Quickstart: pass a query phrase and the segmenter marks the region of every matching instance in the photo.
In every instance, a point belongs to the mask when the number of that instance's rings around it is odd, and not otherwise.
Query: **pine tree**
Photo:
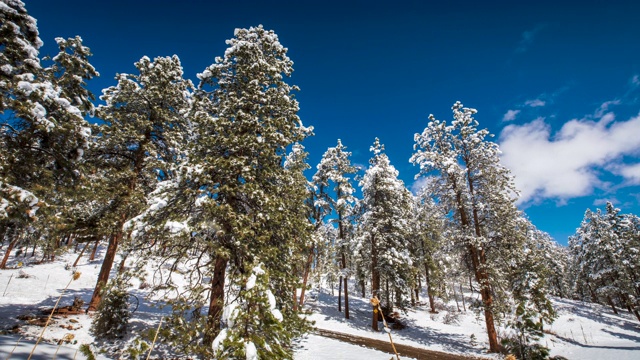
[[[449,256],[447,254],[451,249],[444,243],[445,225],[445,219],[442,208],[437,205],[431,196],[431,192],[428,186],[422,189],[414,199],[414,217],[412,217],[412,230],[414,241],[414,251],[417,255],[416,264],[422,264],[425,276],[425,282],[430,309],[431,313],[436,313],[435,302],[434,297],[440,293],[438,289],[444,287],[444,278],[445,270],[443,266]]]
[[[260,26],[247,29],[236,29],[234,37],[227,41],[229,49],[198,76],[200,80],[190,115],[192,132],[185,157],[175,172],[175,177],[162,182],[148,198],[148,210],[129,225],[136,237],[157,239],[162,250],[161,256],[175,265],[188,264],[192,275],[180,298],[168,300],[173,309],[171,342],[173,346],[208,357],[212,356],[212,344],[221,331],[224,308],[237,299],[224,296],[229,290],[238,291],[240,302],[251,301],[252,294],[244,292],[246,281],[258,263],[269,276],[266,286],[274,296],[283,320],[276,326],[251,326],[241,333],[242,340],[222,342],[221,353],[232,354],[245,351],[240,345],[250,341],[259,347],[254,337],[277,338],[280,343],[279,358],[291,358],[290,340],[306,329],[306,320],[299,317],[293,305],[291,291],[300,285],[295,269],[302,248],[307,247],[311,231],[304,204],[308,194],[302,172],[305,167],[301,148],[297,144],[311,133],[311,129],[304,127],[297,114],[299,106],[293,95],[297,87],[288,84],[283,78],[292,74],[292,63],[275,33]],[[208,304],[207,316],[185,318],[185,314],[194,311],[198,314]],[[249,316],[258,315],[264,307],[245,308]],[[176,284],[164,283],[163,288],[176,289]]]
[[[102,201],[106,207],[103,216],[107,217],[109,239],[108,247],[88,309],[95,310],[101,301],[101,290],[108,280],[110,271],[120,243],[125,240],[124,223],[142,211],[145,203],[145,196],[155,189],[158,178],[172,177],[175,163],[183,150],[184,136],[187,124],[186,116],[190,108],[191,81],[184,80],[181,63],[177,56],[171,57],[159,57],[151,61],[148,57],[144,57],[135,64],[139,74],[121,74],[116,77],[118,84],[104,90],[101,99],[107,103],[96,110],[97,116],[105,123],[97,126],[98,135],[96,139],[95,153],[91,154],[95,167],[103,170],[108,169],[107,176],[99,180],[94,186],[99,192],[93,195],[92,200]]]
[[[338,311],[342,311],[341,306],[341,299],[342,289],[344,289],[345,318],[349,319],[348,283],[349,273],[347,266],[347,255],[349,239],[347,237],[347,218],[355,200],[353,195],[354,191],[349,175],[354,173],[358,170],[351,163],[349,158],[352,154],[346,150],[346,146],[344,146],[339,139],[337,145],[328,149],[323,155],[321,161],[318,165],[318,170],[313,178],[315,183],[319,190],[318,197],[315,203],[318,211],[326,213],[328,204],[338,217],[332,222],[337,224],[338,232],[337,246],[339,247],[339,252],[341,271],[340,276],[338,304]],[[332,193],[329,192],[328,187]]]
[[[446,122],[436,120],[432,114],[427,125],[422,134],[415,134],[415,152],[410,161],[420,167],[420,174],[438,174],[434,186],[439,202],[453,212],[456,227],[453,237],[469,259],[477,282],[480,286],[486,325],[489,338],[490,351],[497,352],[500,348],[495,327],[496,315],[500,314],[493,291],[502,287],[498,283],[501,278],[500,264],[503,264],[504,249],[519,247],[517,241],[510,236],[516,226],[519,213],[513,203],[516,192],[510,172],[500,164],[498,145],[486,139],[491,136],[488,131],[478,129],[478,123],[473,117],[477,110],[464,107],[458,102],[452,107],[454,119],[449,126]]]
[[[131,316],[129,309],[127,286],[126,282],[119,278],[111,281],[109,285],[103,288],[104,293],[103,298],[98,307],[95,315],[92,320],[91,331],[95,337],[103,339],[112,340],[124,337],[128,331],[129,324],[129,320]]]
[[[605,213],[598,209],[595,213],[590,210],[585,211],[584,220],[574,236],[570,237],[569,245],[572,255],[572,263],[571,267],[575,281],[575,291],[583,296],[590,297],[591,301],[605,303],[611,306],[613,311],[617,313],[616,302],[626,307],[640,320],[637,300],[640,296],[640,288],[637,283],[640,276],[637,263],[638,235],[637,219],[630,215],[619,215],[620,210],[615,208],[611,203],[607,203]]]
[[[384,147],[376,138],[371,150],[374,155],[370,161],[370,165],[360,182],[363,195],[362,205],[363,213],[360,224],[360,247],[367,249],[366,253],[370,255],[370,260],[372,296],[385,297],[387,306],[390,310],[393,306],[390,300],[389,287],[383,290],[381,280],[385,280],[397,294],[407,289],[410,281],[410,260],[406,239],[409,233],[408,222],[409,213],[412,203],[412,197],[402,181],[398,179],[398,171],[391,165],[387,156],[383,153]],[[372,319],[372,328],[378,331],[378,315],[375,308]]]
[[[3,45],[0,54],[0,134],[0,234],[4,235],[11,228],[12,232],[27,225],[37,229],[41,233],[50,233],[58,227],[59,214],[64,212],[60,199],[72,191],[66,190],[76,185],[83,173],[81,166],[83,155],[90,141],[91,132],[84,118],[90,112],[92,95],[85,89],[85,82],[98,74],[88,62],[90,51],[76,37],[74,49],[68,50],[67,55],[76,59],[75,66],[61,67],[61,55],[55,56],[52,67],[44,68],[38,56],[42,42],[39,37],[35,19],[28,15],[23,3],[19,1],[2,1],[0,9],[0,36]],[[69,78],[74,78],[78,85],[70,87],[66,85]],[[14,237],[11,242],[9,248],[13,247],[19,239]],[[6,256],[2,263],[6,264]]]
[[[258,264],[252,270],[238,294],[236,300],[225,308],[222,322],[224,327],[213,342],[214,358],[278,359],[291,358],[290,338],[287,330],[283,325],[284,316],[278,308],[278,304],[276,298],[270,289],[269,274],[262,268],[262,264]]]

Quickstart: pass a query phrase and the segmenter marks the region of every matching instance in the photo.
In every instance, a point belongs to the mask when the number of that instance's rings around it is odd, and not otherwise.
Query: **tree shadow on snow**
[[[466,335],[442,332],[441,330],[427,328],[417,325],[416,320],[406,317],[402,317],[400,321],[407,328],[399,330],[392,330],[392,335],[394,338],[394,342],[403,343],[402,340],[406,340],[415,342],[425,347],[439,346],[446,351],[465,353],[481,353],[481,348],[470,346],[469,339]],[[306,303],[306,306],[314,312],[323,315],[324,319],[347,324],[350,328],[375,333],[371,328],[372,309],[368,300],[355,296],[349,296],[350,316],[348,320],[344,318],[344,302],[342,312],[338,312],[337,307],[337,297],[323,292],[312,292],[312,296],[318,297],[315,301]],[[384,333],[383,323],[379,322],[380,333]],[[363,334],[355,334],[359,336],[363,336]],[[340,332],[339,328],[334,330]]]

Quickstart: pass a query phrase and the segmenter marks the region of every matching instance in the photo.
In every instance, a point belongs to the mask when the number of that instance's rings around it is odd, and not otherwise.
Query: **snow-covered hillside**
[[[91,263],[82,258],[76,270],[82,274],[77,280],[72,280],[72,270],[67,265],[75,260],[75,254],[71,253],[59,257],[56,261],[37,265],[28,262],[33,258],[13,259],[11,265],[16,268],[0,271],[0,325],[2,332],[0,339],[0,353],[5,359],[13,351],[10,359],[26,359],[43,328],[18,319],[40,314],[41,309],[53,307],[64,290],[59,306],[70,306],[76,296],[88,302],[97,278],[101,256]],[[626,360],[637,359],[640,353],[640,326],[626,311],[614,316],[609,308],[566,299],[553,298],[559,316],[555,323],[547,327],[542,343],[550,348],[552,355],[561,355],[569,359],[607,359]],[[457,312],[455,302],[439,305],[439,314],[429,314],[427,306],[421,305],[400,314],[404,329],[391,331],[394,343],[468,356],[498,359],[498,355],[487,354],[487,341],[482,319],[469,310]],[[351,317],[348,321],[337,310],[337,292],[331,296],[331,290],[314,288],[308,295],[307,308],[312,311],[310,318],[317,328],[357,336],[385,341],[389,339],[384,330],[374,334],[369,328],[370,308],[369,301],[354,294],[350,297]],[[83,358],[76,350],[82,344],[91,344],[95,341],[89,332],[91,315],[55,316],[44,333],[42,342],[36,349],[34,359],[49,359],[57,352],[56,359]],[[296,342],[296,359],[389,359],[388,353],[312,334]],[[133,332],[157,326],[163,314],[144,299],[145,292],[136,287],[129,290],[142,301],[131,321]],[[479,295],[466,293],[466,305]],[[166,356],[160,348],[154,355]]]

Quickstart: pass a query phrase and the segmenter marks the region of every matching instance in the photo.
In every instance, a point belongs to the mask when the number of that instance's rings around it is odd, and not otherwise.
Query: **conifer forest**
[[[438,303],[453,301],[480,321],[482,333],[475,334],[490,359],[564,359],[550,354],[549,343],[539,341],[559,316],[553,298],[601,305],[608,312],[627,314],[637,327],[640,322],[640,217],[607,204],[601,208],[585,209],[584,219],[565,247],[539,229],[516,204],[519,195],[512,173],[501,161],[499,145],[476,118],[477,110],[454,101],[448,114],[430,115],[413,139],[413,154],[409,160],[424,187],[414,192],[400,179],[379,138],[371,139],[369,164],[354,164],[350,147],[339,139],[328,145],[319,163],[310,164],[304,140],[314,135],[314,127],[300,118],[291,58],[275,32],[260,25],[229,30],[228,48],[197,74],[185,74],[178,55],[138,59],[133,73],[102,74],[91,64],[92,52],[80,36],[56,39],[58,54],[40,54],[43,41],[27,5],[18,0],[0,0],[0,290],[13,289],[6,272],[55,264],[70,281],[81,276],[77,266],[90,258],[97,267],[91,289],[74,303],[77,316],[87,316],[95,343],[79,347],[86,356],[100,353],[109,358],[145,359],[154,347],[170,358],[211,359],[294,359],[296,340],[315,330],[308,304],[323,292],[335,295],[330,299],[345,323],[363,318],[363,332],[389,332],[386,320],[423,305],[426,314],[438,314]],[[132,328],[131,288],[145,290],[135,301],[157,309],[163,317]],[[86,86],[97,76],[115,78],[113,85],[94,95]],[[63,304],[48,308],[57,315]]]

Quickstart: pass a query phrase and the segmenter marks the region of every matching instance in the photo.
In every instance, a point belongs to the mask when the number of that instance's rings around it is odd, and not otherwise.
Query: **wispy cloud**
[[[516,49],[516,53],[523,53],[527,51],[533,42],[538,33],[547,26],[544,24],[537,24],[533,29],[522,32],[521,38]]]
[[[613,113],[603,111],[611,104],[603,103],[595,113],[603,112],[596,122],[591,114],[582,119],[573,119],[564,124],[559,131],[553,134],[550,126],[543,117],[522,125],[511,124],[504,128],[500,136],[500,146],[503,153],[502,160],[506,166],[510,168],[516,177],[516,185],[522,193],[520,203],[535,202],[544,199],[555,199],[561,201],[567,199],[591,194],[595,188],[605,189],[611,185],[602,179],[602,174],[606,172],[621,176],[631,183],[640,183],[640,164],[629,164],[622,161],[625,156],[633,157],[640,149],[640,143],[637,139],[640,129],[640,114],[625,121],[616,121]]]
[[[640,185],[640,163],[634,164],[629,165],[625,164],[621,164],[614,170],[614,174],[615,173],[622,176],[629,181],[629,184]]]
[[[528,99],[525,103],[526,106],[533,107],[542,107],[546,105],[546,101],[545,101],[538,98],[537,99],[529,100]]]
[[[634,87],[636,87],[640,86],[640,75],[636,74],[635,75],[634,74],[630,80],[629,79],[630,84]]]
[[[619,200],[614,197],[610,198],[603,198],[594,200],[593,205],[596,206],[602,206],[606,205],[607,202],[610,202],[615,205],[620,203]]]
[[[421,176],[423,177],[420,177],[415,181],[413,183],[410,188],[410,189],[413,194],[417,194],[434,179],[431,178],[426,176]]]
[[[621,103],[620,100],[610,100],[612,101],[607,101],[602,104],[601,105],[594,113],[594,117],[597,119],[602,118],[609,110],[612,105],[618,105]]]
[[[503,121],[507,122],[515,120],[517,116],[521,111],[522,110],[508,110],[503,116]]]

